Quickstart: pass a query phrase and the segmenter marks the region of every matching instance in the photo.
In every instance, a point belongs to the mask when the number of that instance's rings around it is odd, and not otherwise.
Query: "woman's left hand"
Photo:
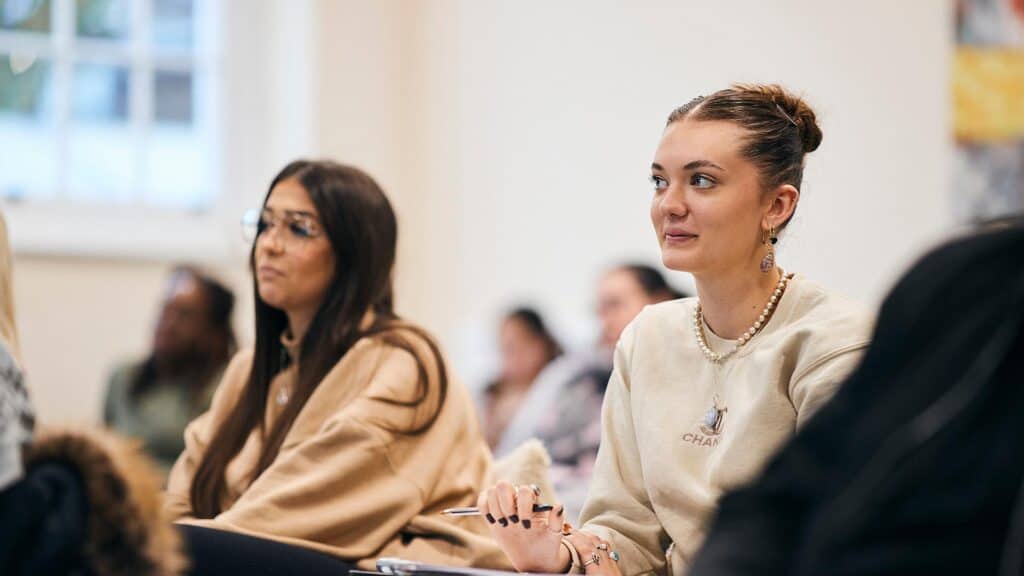
[[[586,532],[574,531],[565,538],[571,543],[578,553],[586,575],[615,576],[621,576],[618,564],[618,555],[611,547],[610,543]]]

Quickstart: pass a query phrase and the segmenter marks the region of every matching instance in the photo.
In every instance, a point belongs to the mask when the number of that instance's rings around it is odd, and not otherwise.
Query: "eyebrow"
[[[298,216],[302,216],[311,218],[315,220],[318,220],[317,216],[313,213],[308,211],[298,210],[291,210],[285,209],[279,211],[284,214],[291,217]],[[274,208],[266,207],[263,209],[272,213],[279,212],[273,209]]]
[[[709,160],[696,160],[690,162],[683,166],[683,171],[689,171],[701,168],[713,168],[724,172],[726,170],[719,165]],[[652,163],[651,167],[652,170],[665,171],[664,167],[657,163]]]
[[[687,171],[694,170],[700,168],[713,168],[722,171],[726,171],[722,167],[715,163],[708,160],[697,160],[689,162],[682,168]]]

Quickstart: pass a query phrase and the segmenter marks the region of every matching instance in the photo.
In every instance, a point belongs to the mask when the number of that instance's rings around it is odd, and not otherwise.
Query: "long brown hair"
[[[396,253],[397,223],[393,209],[381,188],[369,175],[356,168],[327,161],[298,160],[288,165],[273,179],[264,201],[264,206],[276,184],[292,178],[302,185],[319,213],[320,220],[333,251],[336,272],[323,301],[300,344],[296,382],[291,399],[269,431],[264,429],[264,417],[271,381],[284,368],[287,360],[280,338],[288,323],[284,311],[270,306],[260,298],[254,274],[256,337],[250,375],[237,405],[219,425],[197,469],[189,495],[196,518],[212,518],[221,512],[220,500],[225,488],[225,471],[254,429],[259,429],[264,439],[260,456],[249,480],[254,480],[273,463],[290,428],[307,401],[329,370],[363,337],[377,337],[387,344],[411,352],[418,365],[417,396],[409,401],[383,400],[400,406],[419,407],[429,396],[438,398],[434,412],[420,425],[399,433],[418,434],[432,426],[446,399],[448,380],[441,354],[435,342],[423,331],[402,321],[393,311],[392,270]],[[429,365],[420,355],[408,333],[425,343],[433,357]],[[359,326],[369,311],[375,314],[371,326]],[[437,395],[430,395],[431,381],[440,385]],[[249,263],[254,265],[255,241]]]

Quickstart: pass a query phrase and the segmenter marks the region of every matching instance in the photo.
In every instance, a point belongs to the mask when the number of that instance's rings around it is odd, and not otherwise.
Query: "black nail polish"
[[[498,519],[499,524],[503,527],[505,527],[508,525],[508,521],[505,517]]]
[[[511,515],[509,518],[509,520],[513,523],[519,523],[519,519],[518,515]]]
[[[528,530],[531,528],[531,521],[525,518],[522,522],[523,527]]]
[[[496,520],[495,519],[490,513],[487,513],[485,516],[486,519],[489,523],[494,524]]]
[[[557,516],[562,516],[564,512],[564,506],[559,506],[559,507],[556,513]]]

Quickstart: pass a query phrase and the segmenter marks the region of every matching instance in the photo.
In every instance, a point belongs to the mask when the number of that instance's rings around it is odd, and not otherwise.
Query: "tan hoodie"
[[[509,568],[507,557],[487,534],[486,525],[477,518],[449,519],[438,514],[443,508],[474,505],[477,496],[489,480],[491,463],[467,390],[449,374],[447,397],[436,421],[419,436],[395,432],[421,424],[437,405],[439,385],[432,381],[432,394],[416,409],[381,401],[416,399],[417,366],[411,354],[375,338],[365,338],[356,343],[320,383],[293,424],[274,463],[250,484],[248,479],[263,446],[260,432],[255,429],[226,471],[227,491],[222,501],[222,513],[210,520],[193,520],[189,494],[192,477],[216,426],[233,410],[247,380],[252,362],[252,351],[242,351],[231,361],[209,411],[187,426],[185,451],[171,470],[166,505],[172,516],[186,523],[240,532],[324,552],[358,564],[362,568],[372,568],[378,556],[393,556],[431,563]],[[297,369],[293,364],[272,381],[266,413],[267,429],[283,410],[275,400],[283,386],[293,383]],[[408,334],[432,377],[437,377],[428,349],[419,337]],[[286,342],[292,354],[296,358],[294,343]]]

